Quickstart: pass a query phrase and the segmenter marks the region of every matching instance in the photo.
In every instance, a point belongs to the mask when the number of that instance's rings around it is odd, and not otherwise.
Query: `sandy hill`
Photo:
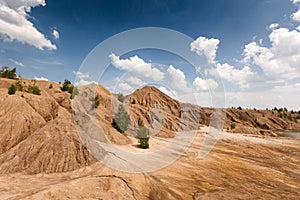
[[[125,98],[124,103],[118,101],[116,96],[100,85],[93,84],[79,88],[79,93],[72,101],[70,93],[61,91],[61,84],[44,81],[36,81],[24,79],[14,80],[0,78],[0,199],[157,199],[297,199],[299,192],[300,177],[299,140],[295,139],[277,137],[277,131],[286,130],[300,130],[298,113],[281,110],[264,110],[228,109],[224,110],[226,116],[224,128],[233,133],[223,133],[219,141],[205,160],[197,160],[197,153],[207,132],[206,127],[214,110],[180,102],[169,97],[155,87],[147,86],[136,91]],[[179,131],[185,131],[199,129],[197,136],[189,149],[173,164],[156,172],[143,174],[137,174],[125,173],[113,170],[96,161],[83,144],[94,145],[88,141],[80,141],[81,131],[88,129],[96,133],[89,136],[98,140],[108,140],[122,148],[137,151],[130,136],[134,136],[139,121],[148,127],[154,137],[150,141],[151,147],[155,148],[166,143]],[[124,105],[130,115],[131,121],[129,129],[125,135],[119,133],[111,125],[116,111],[120,104]],[[13,95],[8,95],[8,88],[19,81],[22,85],[24,91],[18,91]],[[36,95],[26,92],[29,85],[37,85],[41,91],[41,95]],[[92,100],[98,94],[100,104],[96,109],[92,109]],[[98,131],[103,131],[106,137],[99,138]],[[95,126],[90,126],[92,120],[96,121]],[[77,128],[74,124],[81,124]]]
[[[79,139],[74,124],[75,120],[72,114],[70,93],[61,91],[61,84],[44,81],[0,79],[0,128],[1,132],[0,139],[0,172],[18,172],[25,171],[29,173],[49,172],[61,172],[73,170],[94,163],[95,159],[90,155]],[[130,115],[131,123],[128,134],[134,135],[139,122],[150,128],[151,133],[159,137],[168,138],[174,137],[177,131],[198,129],[203,125],[208,125],[212,109],[197,106],[180,102],[171,98],[153,86],[145,86],[125,98],[124,103]],[[278,117],[279,111],[226,109],[225,128],[232,132],[237,132],[253,134],[276,135],[275,132],[279,130],[300,130],[299,121]],[[132,141],[114,129],[111,124],[118,105],[122,103],[105,88],[100,85],[93,84],[79,88],[80,94],[74,98],[78,98],[83,95],[88,96],[99,94],[100,106],[95,110],[97,120],[109,140],[113,143],[123,145],[128,144]],[[17,91],[15,95],[7,95],[8,87],[18,81],[23,85],[24,91]],[[41,90],[41,95],[36,95],[25,92],[28,85],[37,85]],[[91,104],[89,100],[73,110],[85,109],[87,113],[91,111]],[[294,117],[298,116],[287,111],[287,115]],[[86,120],[88,124],[90,119]],[[86,119],[81,117],[80,120]]]

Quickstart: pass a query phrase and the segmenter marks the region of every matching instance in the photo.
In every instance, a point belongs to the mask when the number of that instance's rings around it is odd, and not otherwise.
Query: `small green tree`
[[[15,93],[17,89],[17,88],[14,84],[10,84],[12,85],[8,88],[8,94],[11,95],[15,94]]]
[[[74,97],[79,94],[79,92],[77,88],[75,87],[73,87],[72,92],[70,98],[72,99],[76,98]]]
[[[139,148],[141,148],[145,149],[149,148],[149,131],[145,126],[141,125],[139,127],[137,136],[139,144]]]
[[[35,94],[36,95],[40,95],[41,93],[41,91],[38,86],[34,85],[29,85],[27,91],[29,93]]]
[[[100,99],[98,94],[95,96],[96,97],[91,99],[93,107],[97,108],[100,104]]]
[[[124,133],[127,129],[130,122],[130,117],[123,106],[121,105],[119,105],[118,110],[119,111],[115,114],[115,118],[114,118],[112,123],[113,127],[121,133]]]
[[[119,101],[122,102],[123,102],[125,98],[123,94],[121,93],[120,92],[117,96]]]
[[[66,91],[70,92],[71,89],[69,88],[73,87],[70,81],[66,79],[65,79],[62,87],[61,88],[62,91]]]
[[[16,85],[17,90],[22,91],[23,91],[23,86],[21,82],[19,80],[18,82],[17,80]]]
[[[15,79],[17,78],[16,72],[16,68],[13,68],[11,71],[8,66],[3,66],[1,70],[0,71],[0,77],[4,78]]]

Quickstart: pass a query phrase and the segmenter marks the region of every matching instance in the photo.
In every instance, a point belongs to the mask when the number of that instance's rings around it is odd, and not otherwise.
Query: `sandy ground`
[[[113,170],[99,163],[75,171],[63,173],[30,175],[22,174],[10,174],[0,175],[0,199],[281,199],[297,199],[300,195],[300,140],[286,137],[266,137],[222,132],[217,144],[206,158],[202,160],[197,159],[198,152],[203,142],[208,127],[204,127],[199,132],[190,147],[177,161],[162,169],[151,173],[138,174],[127,173]],[[137,142],[136,138],[131,138],[134,144],[118,146],[121,150],[136,153],[145,153],[158,151],[169,143],[171,139],[150,138],[150,149],[146,150],[137,148]]]

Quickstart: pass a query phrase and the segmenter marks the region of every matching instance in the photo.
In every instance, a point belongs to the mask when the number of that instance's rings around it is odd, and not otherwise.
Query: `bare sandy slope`
[[[228,129],[233,121],[237,127],[229,131],[236,133],[227,133],[223,132],[220,139],[209,155],[202,160],[198,160],[198,153],[206,135],[207,127],[202,127],[209,124],[212,109],[181,103],[169,97],[153,87],[145,87],[126,97],[124,104],[130,115],[131,123],[125,134],[121,134],[112,127],[112,121],[117,108],[121,104],[114,95],[100,85],[90,85],[79,89],[80,93],[71,101],[69,93],[61,91],[61,84],[23,79],[19,79],[24,87],[24,91],[17,91],[15,95],[7,95],[8,87],[18,80],[0,79],[0,199],[281,199],[297,199],[300,195],[299,189],[300,181],[300,139],[276,137],[275,132],[279,130],[300,130],[300,121],[280,118],[277,111],[265,111],[226,109],[225,129]],[[143,156],[150,152],[154,153],[164,148],[168,150],[161,160],[167,160],[174,155],[182,155],[179,159],[162,169],[149,173],[128,173],[114,170],[98,162],[90,153],[90,147],[79,138],[88,130],[90,138],[96,142],[89,144],[94,145],[103,140],[108,140],[120,150],[131,153],[136,153]],[[141,120],[145,126],[152,127],[156,134],[150,140],[150,149],[142,150],[137,148],[137,142],[135,138],[137,125]],[[143,161],[130,156],[115,158],[115,161],[124,160],[140,166],[151,167],[155,166],[159,160]],[[193,130],[201,127],[193,143],[186,152],[182,152],[185,137]],[[25,92],[29,85],[37,85],[41,90],[41,95],[36,95]],[[94,91],[99,97],[100,103],[97,109],[93,112],[91,99],[94,95]],[[298,113],[284,111],[286,116],[297,117]],[[84,98],[88,99],[80,104],[75,104],[74,100]],[[100,153],[114,155],[100,149]],[[99,135],[99,126],[104,134]],[[180,138],[173,144],[174,138]]]
[[[299,186],[300,182],[300,140],[291,138],[257,137],[242,134],[222,133],[221,138],[210,154],[203,160],[197,160],[198,150],[202,143],[205,130],[198,133],[193,144],[181,158],[169,166],[161,170],[146,174],[134,174],[117,171],[108,168],[99,163],[71,172],[54,174],[39,174],[35,175],[13,174],[0,176],[0,199],[281,199],[297,199],[300,194]],[[154,139],[152,142],[153,148],[160,149],[168,140],[159,141]],[[121,147],[134,152],[135,147],[129,145]]]

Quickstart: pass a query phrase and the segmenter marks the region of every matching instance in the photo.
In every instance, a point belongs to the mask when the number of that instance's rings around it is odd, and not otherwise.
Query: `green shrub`
[[[123,94],[121,93],[120,92],[117,96],[119,101],[122,102],[123,102],[125,98]]]
[[[15,94],[15,93],[17,89],[17,88],[14,84],[10,84],[12,85],[8,88],[8,94],[11,95]]]
[[[132,101],[132,104],[136,104],[136,100],[134,98]]]
[[[68,91],[69,93],[72,93],[72,91],[70,92],[71,91],[69,90],[73,90],[69,88],[73,87],[70,81],[66,79],[65,79],[62,87],[61,88],[62,91]]]
[[[293,119],[291,115],[288,115],[287,118],[288,119],[291,121],[293,121]]]
[[[95,96],[96,97],[91,99],[93,107],[97,108],[100,104],[100,99],[98,94]]]
[[[113,124],[112,122],[113,127],[121,133],[124,133],[127,129],[130,122],[130,118],[124,107],[121,105],[119,105],[118,110],[119,111],[115,114],[115,118],[113,120]]]
[[[72,92],[70,98],[72,99],[76,98],[74,97],[79,94],[79,92],[77,88],[75,87],[73,87]]]
[[[149,148],[149,131],[146,127],[142,126],[139,126],[138,132],[137,136],[139,144],[139,148],[141,148],[145,149]]]
[[[19,81],[17,81],[16,84],[15,84],[18,91],[23,91],[23,86],[21,82]]]
[[[49,86],[49,89],[53,88],[53,85],[51,83]]]
[[[27,91],[29,93],[35,94],[36,95],[40,95],[41,93],[41,91],[38,86],[34,85],[29,85]]]
[[[236,126],[234,122],[231,122],[230,125],[231,130],[235,128]]]

